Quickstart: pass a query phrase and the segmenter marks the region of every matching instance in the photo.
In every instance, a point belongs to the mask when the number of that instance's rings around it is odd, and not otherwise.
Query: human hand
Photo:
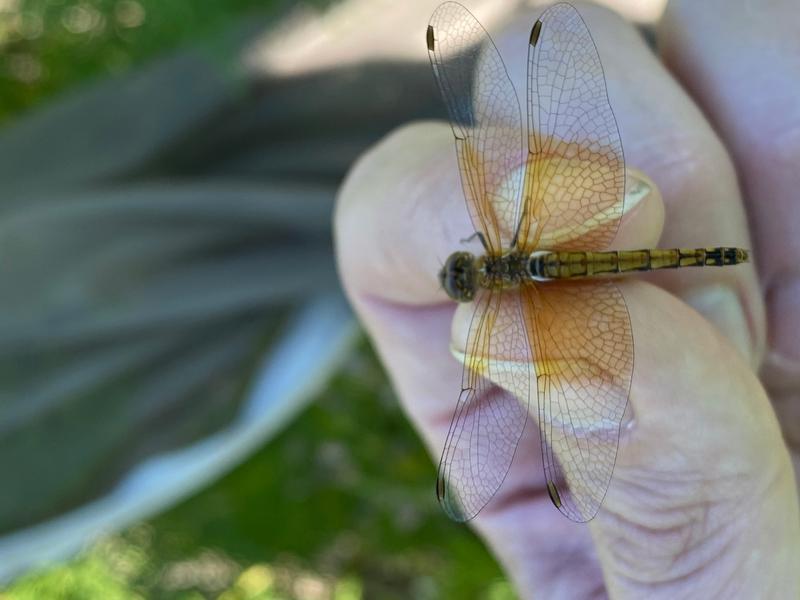
[[[603,508],[588,527],[567,521],[551,504],[545,489],[536,427],[529,424],[505,484],[473,523],[509,571],[523,597],[705,597],[796,597],[799,584],[795,566],[800,540],[797,495],[790,460],[768,398],[751,368],[759,362],[764,336],[763,304],[753,266],[684,270],[649,275],[652,284],[630,278],[621,283],[631,316],[636,348],[636,363],[630,398],[634,420],[622,439],[616,469]],[[449,352],[451,329],[463,328],[464,309],[457,311],[440,288],[436,277],[441,261],[472,233],[458,178],[451,131],[445,124],[427,123],[406,127],[381,142],[356,165],[342,189],[335,221],[340,272],[349,297],[376,345],[405,407],[436,457],[440,453],[460,387],[462,369]],[[647,172],[661,188],[664,200],[654,191],[625,216],[614,247],[751,246],[734,170],[725,149],[699,111],[660,65],[630,26],[604,10],[580,6],[602,57],[629,164]],[[520,14],[496,41],[515,82],[524,78],[525,44],[535,13]],[[708,320],[704,319],[672,293],[694,305]]]

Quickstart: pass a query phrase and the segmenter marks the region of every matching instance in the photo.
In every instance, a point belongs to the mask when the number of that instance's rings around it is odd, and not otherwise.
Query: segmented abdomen
[[[737,248],[718,247],[714,248],[682,249],[650,249],[623,251],[588,252],[578,251],[565,251],[531,255],[529,270],[533,276],[546,279],[564,279],[597,275],[696,266],[718,266],[733,265],[747,262],[749,258],[747,250]]]

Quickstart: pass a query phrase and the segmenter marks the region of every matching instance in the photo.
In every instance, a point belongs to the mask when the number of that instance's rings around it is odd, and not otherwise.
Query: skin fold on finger
[[[800,474],[800,296],[800,216],[798,200],[800,184],[800,11],[795,0],[778,0],[762,3],[740,0],[711,0],[706,2],[671,2],[658,31],[659,48],[667,64],[705,110],[732,153],[742,182],[755,244],[754,255],[759,268],[766,299],[769,324],[769,351],[762,375],[772,397],[787,439],[796,452],[795,463]]]
[[[745,215],[732,162],[724,147],[698,108],[669,74],[634,28],[606,9],[586,3],[576,3],[593,36],[603,64],[610,100],[620,129],[626,162],[648,174],[661,190],[666,210],[665,224],[659,247],[751,246]],[[760,363],[765,337],[765,316],[753,265],[742,265],[732,269],[687,269],[670,272],[662,271],[647,275],[648,279],[684,298],[728,336],[753,365]],[[531,13],[520,13],[510,22],[506,31],[495,39],[518,91],[524,90],[527,33],[530,28]]]

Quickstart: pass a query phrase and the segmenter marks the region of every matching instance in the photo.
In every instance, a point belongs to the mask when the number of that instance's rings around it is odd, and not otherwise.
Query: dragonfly
[[[492,500],[508,473],[532,409],[539,428],[544,476],[549,499],[564,516],[579,523],[591,520],[602,505],[614,471],[634,368],[634,342],[628,308],[616,281],[620,274],[670,268],[735,265],[749,261],[748,250],[733,247],[609,250],[624,212],[626,175],[623,150],[598,51],[584,20],[573,6],[564,2],[547,8],[530,29],[527,68],[527,121],[524,126],[519,99],[497,48],[477,19],[463,5],[448,1],[434,10],[425,37],[435,80],[449,114],[466,205],[484,254],[456,251],[447,258],[438,278],[451,300],[472,303],[474,311],[466,337],[462,386],[438,468],[436,492],[440,505],[453,520],[468,521]]]

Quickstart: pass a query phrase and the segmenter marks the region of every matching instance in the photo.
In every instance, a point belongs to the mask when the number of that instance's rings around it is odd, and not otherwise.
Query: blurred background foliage
[[[263,18],[266,13],[284,8],[292,3],[285,0],[205,0],[201,2],[186,0],[0,0],[0,121],[79,81],[124,72],[131,67],[170,49],[189,42],[208,44],[228,26],[250,16]],[[329,0],[304,0],[303,4],[314,8],[329,4]]]
[[[479,540],[466,528],[447,521],[433,499],[434,465],[406,420],[371,349],[363,340],[327,389],[286,431],[216,484],[161,515],[98,542],[68,562],[22,576],[0,594],[0,600],[71,598],[257,599],[460,598],[513,599],[512,589]],[[284,9],[291,3],[257,0],[0,0],[0,123],[81,82],[122,73],[182,44],[211,45],[250,15],[259,20],[267,11]],[[325,0],[305,4],[322,6]]]

